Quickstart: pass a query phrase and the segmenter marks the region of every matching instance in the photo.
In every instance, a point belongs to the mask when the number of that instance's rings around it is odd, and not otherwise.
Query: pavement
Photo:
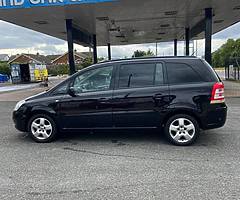
[[[14,85],[6,86],[9,89],[5,91],[1,90],[1,88],[4,88],[5,86],[0,87],[0,97],[0,101],[19,101],[28,97],[39,93],[49,89],[61,82],[67,78],[67,76],[63,76],[61,77],[51,77],[49,78],[48,87],[44,87],[39,83],[31,84],[33,83],[27,84],[25,84],[26,89],[25,87],[24,89],[24,83],[23,85],[19,85],[19,89],[15,90],[11,88],[15,88],[17,87]]]
[[[225,96],[228,97],[240,97],[240,82],[232,81],[223,81],[225,86]]]
[[[11,85],[7,84],[6,86],[4,83],[4,87],[1,83],[0,86],[0,93],[15,91],[19,90],[23,90],[36,87],[39,86],[39,83],[30,83],[32,84],[27,84]]]
[[[12,84],[9,82],[5,82],[7,83],[0,83],[0,94],[8,92],[18,91],[22,90],[26,90],[40,87],[41,86],[41,82],[35,83],[18,84]],[[48,78],[49,82],[48,82],[50,87],[55,85],[60,82],[66,78],[68,77],[66,76],[56,76],[54,77],[50,77]]]
[[[26,133],[21,133],[15,129],[11,118],[11,114],[17,100],[44,88],[37,88],[28,90],[11,92],[0,94],[0,183],[0,200],[33,199],[64,199],[69,200],[74,199],[88,199],[95,200],[112,199],[116,200],[127,199],[147,200],[172,199],[214,199],[218,200],[225,199],[239,199],[240,193],[240,134],[239,130],[240,110],[240,98],[226,98],[229,109],[227,122],[224,128],[202,132],[196,144],[188,147],[179,147],[168,144],[162,135],[156,131],[108,131],[71,133],[63,134],[56,142],[48,144],[38,144],[33,142]]]

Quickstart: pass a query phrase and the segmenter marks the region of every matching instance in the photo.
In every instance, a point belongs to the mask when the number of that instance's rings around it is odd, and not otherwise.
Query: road
[[[187,147],[180,147],[169,145],[156,131],[128,132],[124,131],[114,132],[100,132],[92,133],[84,132],[77,134],[64,134],[56,142],[48,144],[36,144],[24,133],[18,132],[13,126],[11,115],[15,102],[4,101],[0,102],[0,185],[0,200],[19,199],[75,199],[90,199],[94,200],[113,199],[135,199],[139,200],[166,199],[239,199],[240,193],[240,134],[239,130],[240,110],[240,98],[227,99],[229,110],[228,122],[224,128],[203,132],[195,145]]]

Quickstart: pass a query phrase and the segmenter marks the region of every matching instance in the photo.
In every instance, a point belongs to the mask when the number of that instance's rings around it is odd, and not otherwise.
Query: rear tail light
[[[213,85],[211,100],[211,104],[214,104],[221,103],[225,102],[224,93],[224,84],[222,82],[218,82]]]

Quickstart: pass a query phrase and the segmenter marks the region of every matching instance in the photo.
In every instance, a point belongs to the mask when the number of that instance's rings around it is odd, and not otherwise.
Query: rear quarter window
[[[212,67],[207,61],[203,60],[201,60],[203,64],[206,68],[206,73],[205,71],[204,77],[208,78],[208,81],[213,82],[217,82],[221,81],[220,77],[218,75]]]
[[[191,66],[184,63],[166,63],[167,72],[168,76],[168,80],[169,84],[179,84],[194,83],[198,83],[203,82],[202,78],[201,77],[198,73],[198,72],[194,70]]]

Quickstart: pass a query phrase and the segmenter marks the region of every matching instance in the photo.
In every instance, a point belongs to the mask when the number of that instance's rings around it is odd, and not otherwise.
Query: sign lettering
[[[117,0],[0,0],[0,9],[11,9],[24,8],[39,7],[58,6],[70,5],[79,4],[97,3],[106,2],[112,2]]]

